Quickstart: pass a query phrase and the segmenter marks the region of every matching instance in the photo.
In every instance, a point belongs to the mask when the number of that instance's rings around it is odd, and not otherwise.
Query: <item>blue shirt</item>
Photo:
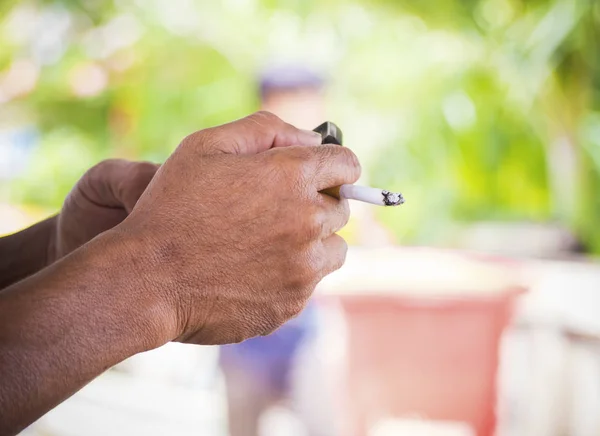
[[[221,352],[224,357],[254,358],[268,359],[269,358],[289,358],[295,353],[302,341],[315,332],[317,325],[317,308],[315,303],[310,300],[308,306],[295,318],[286,323],[273,333],[267,336],[261,336],[249,339],[241,343],[226,345],[221,348]]]

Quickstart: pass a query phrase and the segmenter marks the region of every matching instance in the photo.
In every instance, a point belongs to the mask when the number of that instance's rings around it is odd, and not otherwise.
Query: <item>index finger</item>
[[[235,154],[254,154],[265,151],[271,148],[286,147],[294,145],[315,146],[320,144],[321,140],[320,134],[309,130],[303,130],[285,122],[270,112],[260,111],[239,120],[221,126],[205,130],[216,136],[217,141],[212,141],[212,145],[217,147],[217,151]]]
[[[361,167],[357,157],[350,149],[338,145],[330,144],[305,149],[311,154],[310,161],[313,165],[313,184],[317,191],[345,184],[351,184],[357,181],[361,174]]]

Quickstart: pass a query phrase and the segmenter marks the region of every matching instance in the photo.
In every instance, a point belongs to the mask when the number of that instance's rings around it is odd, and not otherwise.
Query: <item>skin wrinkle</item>
[[[107,209],[126,212],[123,206],[113,205],[103,205],[93,199],[87,192],[87,191],[82,189],[77,192],[77,194],[72,197],[68,197],[66,201],[81,202],[88,203],[98,208]],[[76,204],[75,207],[82,207]]]

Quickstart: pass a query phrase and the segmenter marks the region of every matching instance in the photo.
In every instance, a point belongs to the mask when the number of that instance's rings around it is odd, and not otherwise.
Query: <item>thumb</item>
[[[133,162],[121,159],[110,159],[99,163],[88,171],[83,178],[79,187],[82,192],[92,203],[104,207],[123,208],[129,214],[160,166],[147,162]]]
[[[213,140],[209,141],[214,151],[233,154],[254,154],[262,152],[274,147],[285,147],[294,145],[307,146],[316,146],[321,144],[321,134],[312,131],[299,129],[285,122],[271,112],[261,111],[236,121],[217,127],[205,130],[203,133],[214,135]]]

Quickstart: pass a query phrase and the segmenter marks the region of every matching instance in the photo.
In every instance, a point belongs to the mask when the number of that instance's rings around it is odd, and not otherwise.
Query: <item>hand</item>
[[[48,264],[58,260],[100,234],[114,227],[123,221],[131,211],[139,198],[156,172],[159,166],[148,162],[130,162],[125,160],[114,159],[101,162],[87,171],[74,187],[67,197],[57,218],[50,241]]]
[[[301,131],[264,111],[224,126],[197,132],[184,139],[178,148],[159,170],[129,216],[110,233],[129,251],[122,257],[135,259],[136,274],[132,286],[144,286],[147,293],[164,301],[169,311],[162,328],[167,340],[206,344],[219,344],[237,342],[258,335],[268,334],[301,311],[321,278],[343,265],[347,249],[345,241],[335,233],[347,223],[349,210],[347,202],[319,193],[322,189],[356,181],[361,173],[357,157],[347,148],[334,145],[320,145],[320,137],[311,132]]]

